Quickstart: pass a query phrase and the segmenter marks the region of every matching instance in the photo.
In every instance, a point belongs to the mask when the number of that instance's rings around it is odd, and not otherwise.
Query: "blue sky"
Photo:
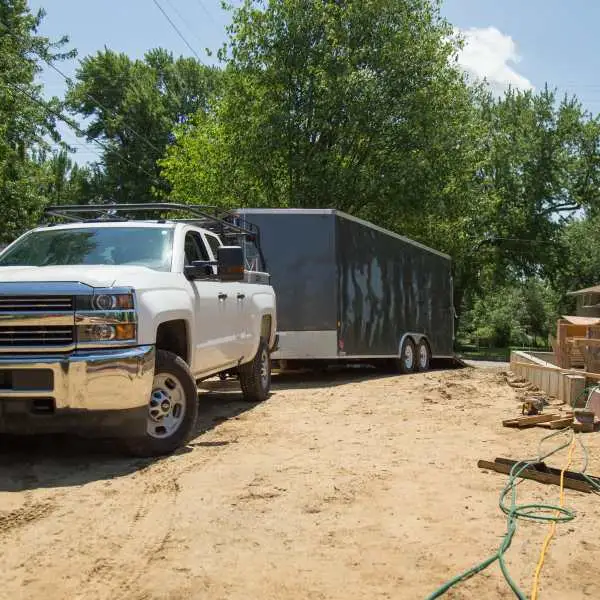
[[[547,82],[562,93],[576,94],[590,112],[600,113],[600,82],[596,82],[600,69],[600,40],[597,36],[597,25],[600,21],[600,2],[592,0],[445,0],[442,11],[445,17],[466,36],[467,45],[460,59],[461,65],[472,74],[487,78],[494,90],[500,92],[509,84],[523,88],[540,88]],[[43,7],[47,13],[40,32],[55,39],[66,33],[70,38],[71,46],[77,48],[80,58],[106,47],[138,57],[152,47],[163,46],[177,55],[191,56],[192,52],[181,39],[152,0],[29,0],[33,10]],[[225,28],[230,15],[221,9],[219,0],[157,0],[178,27],[189,43],[206,63],[215,62],[215,58],[206,57],[205,47],[216,51],[225,40]],[[48,68],[41,76],[48,95],[62,95],[65,85],[63,77]],[[99,149],[89,145],[77,151],[77,161],[94,160]],[[72,75],[77,67],[77,59],[59,66],[65,74]],[[67,134],[69,142],[76,139],[73,134]]]

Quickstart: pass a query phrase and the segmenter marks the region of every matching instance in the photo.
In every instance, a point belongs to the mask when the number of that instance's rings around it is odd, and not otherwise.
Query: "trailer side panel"
[[[335,331],[337,320],[337,288],[334,239],[334,218],[332,214],[320,214],[266,211],[246,209],[239,211],[260,228],[262,249],[277,297],[278,330],[284,332],[298,332]]]
[[[399,341],[406,332],[424,334],[428,337],[433,355],[448,356],[453,353],[453,320],[451,272],[451,261],[445,256],[356,221],[336,215],[336,247],[338,270],[339,319],[340,323],[338,344],[347,356],[359,356],[398,355]]]

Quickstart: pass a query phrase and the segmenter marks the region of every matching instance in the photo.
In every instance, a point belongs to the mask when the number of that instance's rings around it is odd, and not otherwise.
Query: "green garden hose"
[[[514,464],[510,472],[508,482],[500,494],[499,507],[507,517],[507,529],[497,552],[480,563],[458,575],[441,586],[425,599],[434,600],[445,594],[449,589],[479,573],[497,561],[506,581],[516,597],[520,600],[528,600],[524,594],[513,580],[505,563],[504,556],[510,546],[517,527],[518,518],[546,522],[552,521],[559,522],[566,522],[575,519],[575,513],[568,509],[557,506],[536,503],[524,504],[517,504],[517,485],[521,473],[530,466],[543,461],[567,447],[572,443],[574,434],[573,429],[565,428],[544,436],[540,441],[538,447],[538,457],[533,460],[525,460]],[[585,474],[588,462],[588,452],[578,435],[577,440],[582,450],[584,459],[581,474],[596,492],[600,492],[600,485]],[[544,442],[556,436],[567,434],[568,439],[549,452],[543,453],[542,448]],[[581,397],[597,386],[592,386],[585,389],[574,402],[575,407]],[[509,506],[505,501],[510,492],[511,497]]]

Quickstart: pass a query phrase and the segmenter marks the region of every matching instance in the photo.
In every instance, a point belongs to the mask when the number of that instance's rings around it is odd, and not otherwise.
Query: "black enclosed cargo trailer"
[[[277,296],[279,348],[272,358],[287,361],[360,359],[370,363],[377,359],[395,359],[401,370],[406,371],[428,368],[430,357],[451,357],[453,353],[454,315],[451,264],[449,256],[367,222],[335,210],[307,209],[240,209],[238,215],[259,227],[261,246]]]

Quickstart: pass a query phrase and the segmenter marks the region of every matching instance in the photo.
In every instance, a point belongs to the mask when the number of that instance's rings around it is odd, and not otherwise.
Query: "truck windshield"
[[[0,255],[0,266],[40,266],[73,265],[134,265],[143,266],[160,271],[167,271],[171,269],[173,238],[173,229],[156,227],[87,227],[36,231],[26,235],[10,248]]]

